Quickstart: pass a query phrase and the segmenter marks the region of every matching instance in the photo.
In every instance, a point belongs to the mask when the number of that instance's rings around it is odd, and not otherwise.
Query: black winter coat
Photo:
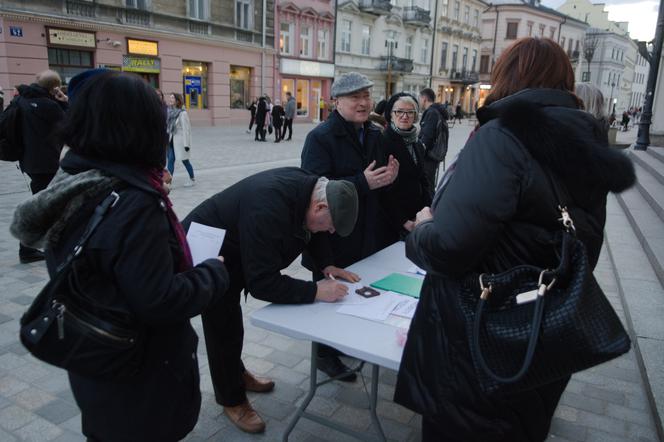
[[[316,282],[295,279],[280,272],[290,265],[309,245],[309,233],[304,229],[305,213],[318,177],[298,168],[290,167],[264,171],[244,179],[200,204],[183,221],[186,230],[194,222],[228,230],[220,252],[230,273],[232,290],[246,289],[256,298],[266,301],[284,304],[313,302],[317,291]],[[320,233],[312,236],[329,235]]]
[[[373,160],[377,160],[377,167],[387,164],[386,156],[380,152],[379,143],[381,132],[370,121],[364,124],[364,141],[360,143],[358,133],[353,125],[345,121],[338,112],[334,111],[325,122],[319,125],[308,134],[301,155],[301,167],[309,172],[332,179],[342,179],[354,183],[359,199],[359,211],[355,228],[349,236],[343,238],[336,234],[317,238],[330,244],[320,246],[320,250],[331,250],[323,265],[333,264],[339,267],[346,267],[395,242],[388,223],[387,216],[378,199],[378,192],[370,190],[363,172]],[[311,259],[306,253],[302,263],[311,270],[316,270]]]
[[[280,105],[274,105],[272,111],[271,110],[272,119],[272,123],[274,127],[281,127],[283,124],[285,117],[285,113],[284,108]]]
[[[431,149],[438,135],[437,131],[438,123],[442,117],[446,123],[448,118],[448,114],[445,108],[439,103],[433,103],[430,107],[425,110],[422,115],[420,121],[420,128],[419,139],[425,146],[427,153],[429,149]],[[447,131],[447,124],[441,126]]]
[[[123,382],[100,381],[69,373],[71,387],[82,414],[82,430],[87,437],[105,441],[176,441],[184,437],[195,426],[200,408],[199,371],[196,354],[198,338],[188,319],[203,312],[207,305],[220,297],[228,286],[228,276],[220,260],[210,259],[184,273],[176,273],[182,252],[169,224],[159,193],[151,187],[142,171],[120,164],[89,160],[69,152],[62,161],[62,168],[71,175],[91,168],[99,169],[123,180],[129,186],[119,191],[120,199],[103,220],[75,264],[77,279],[83,292],[93,294],[98,301],[118,310],[132,312],[138,320],[147,326],[147,352],[143,372],[134,380]],[[46,250],[47,266],[51,275],[80,238],[96,205],[108,195],[104,194],[86,204],[63,232],[58,245]]]
[[[62,143],[58,141],[55,132],[56,127],[64,119],[67,104],[54,99],[47,90],[36,84],[22,85],[18,87],[19,94],[21,98],[18,102],[21,113],[22,137],[24,152],[19,164],[22,171],[29,174],[55,174],[58,168]]]
[[[414,144],[414,150],[417,162],[414,161],[406,146],[403,138],[399,135],[388,125],[380,138],[380,148],[384,155],[392,155],[399,163],[399,172],[397,178],[392,185],[379,191],[381,203],[385,209],[392,230],[395,234],[397,239],[404,233],[403,225],[406,221],[415,219],[416,213],[426,206],[430,206],[432,198],[431,186],[423,171],[424,145],[418,141]]]
[[[428,271],[417,310],[412,322],[400,368],[394,400],[422,414],[448,435],[450,441],[541,441],[546,438],[554,410],[568,380],[564,379],[528,392],[491,399],[484,395],[476,382],[466,334],[457,299],[459,276],[471,271],[500,272],[521,264],[531,264],[550,269],[557,261],[552,236],[560,227],[556,208],[558,204],[542,166],[547,165],[566,190],[566,198],[580,239],[586,244],[593,268],[601,250],[607,192],[621,192],[635,181],[631,161],[622,153],[612,150],[595,135],[597,122],[591,115],[579,110],[573,95],[558,90],[535,89],[523,91],[493,103],[478,112],[481,127],[462,150],[450,182],[434,196],[434,220],[420,225],[406,239],[406,254],[413,262]]]

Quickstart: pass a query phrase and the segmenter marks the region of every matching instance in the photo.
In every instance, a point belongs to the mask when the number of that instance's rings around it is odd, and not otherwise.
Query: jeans
[[[167,168],[170,174],[173,175],[174,169],[175,157],[174,150],[172,142],[171,142],[168,149],[167,154]],[[194,177],[194,173],[193,168],[189,160],[185,158],[182,162],[188,173],[190,178],[193,179]]]

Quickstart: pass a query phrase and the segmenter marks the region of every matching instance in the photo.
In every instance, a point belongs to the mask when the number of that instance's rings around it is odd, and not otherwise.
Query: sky
[[[605,10],[609,11],[609,19],[613,21],[625,21],[629,22],[629,30],[631,38],[645,41],[649,41],[654,38],[659,5],[659,0],[592,0],[593,3],[606,3]],[[562,4],[565,0],[542,0],[542,4],[555,9]]]

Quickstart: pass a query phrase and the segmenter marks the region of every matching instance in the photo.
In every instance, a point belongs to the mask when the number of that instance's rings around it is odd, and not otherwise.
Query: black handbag
[[[530,265],[521,265],[499,274],[470,275],[463,280],[459,301],[463,314],[476,377],[482,390],[489,395],[527,391],[567,377],[574,373],[613,359],[630,350],[630,339],[619,319],[593,275],[585,246],[576,236],[573,222],[565,206],[559,205],[563,227],[559,233],[560,263],[556,269],[545,269]],[[546,170],[558,201],[562,201],[555,180]]]
[[[119,201],[119,194],[113,192],[97,206],[83,234],[72,251],[58,268],[54,276],[39,293],[20,321],[20,338],[22,343],[32,355],[45,362],[80,375],[96,379],[112,380],[130,378],[139,373],[142,365],[145,348],[144,330],[136,324],[133,319],[124,318],[115,311],[106,310],[102,305],[93,304],[79,293],[73,269],[74,260],[80,255],[86,243],[105,215]]]

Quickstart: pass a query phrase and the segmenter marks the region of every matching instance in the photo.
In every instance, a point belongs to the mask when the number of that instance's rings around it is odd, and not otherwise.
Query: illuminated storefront
[[[208,109],[208,67],[207,63],[192,61],[183,61],[182,75],[183,83],[183,89],[186,108],[204,109]]]

